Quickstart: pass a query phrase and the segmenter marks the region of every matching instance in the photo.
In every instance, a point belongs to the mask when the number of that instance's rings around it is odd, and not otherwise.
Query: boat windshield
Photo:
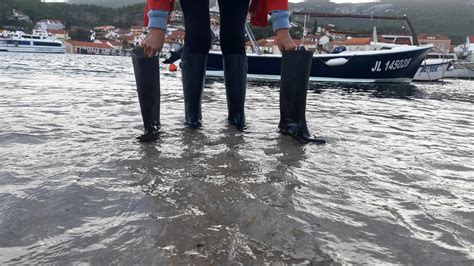
[[[57,47],[61,47],[62,45],[61,43],[47,42],[34,42],[32,43],[36,46],[44,46]]]

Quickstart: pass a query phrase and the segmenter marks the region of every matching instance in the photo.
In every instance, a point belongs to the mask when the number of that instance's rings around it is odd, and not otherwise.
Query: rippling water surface
[[[308,119],[310,131],[329,140],[326,146],[302,145],[277,133],[279,84],[250,82],[247,100],[248,131],[242,134],[226,126],[225,89],[221,80],[209,80],[206,84],[203,102],[204,127],[200,131],[183,130],[183,103],[179,73],[162,72],[162,137],[156,144],[139,144],[134,139],[141,131],[141,122],[130,58],[69,55],[4,54],[0,55],[0,157],[0,264],[51,263],[132,264],[227,264],[231,263],[258,264],[268,262],[337,264],[341,263],[474,264],[474,81],[450,80],[443,84],[427,83],[403,86],[371,85],[312,84],[308,97]]]

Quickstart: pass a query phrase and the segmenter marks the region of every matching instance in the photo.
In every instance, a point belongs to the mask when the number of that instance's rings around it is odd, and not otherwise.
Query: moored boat
[[[379,83],[410,83],[421,65],[425,57],[433,46],[431,45],[416,46],[394,45],[386,46],[388,45],[377,43],[372,43],[370,51],[356,51],[352,52],[348,51],[336,54],[314,54],[311,73],[311,81],[346,82]],[[267,54],[258,55],[256,54],[248,54],[248,77],[252,79],[280,79],[280,67],[281,55]],[[223,65],[222,54],[219,52],[211,52],[208,57],[207,70],[207,76],[223,76]]]
[[[444,78],[446,73],[448,69],[452,64],[452,60],[440,59],[425,59],[418,70],[413,79],[415,81],[438,81]]]
[[[33,31],[33,34],[26,34],[20,31],[12,32],[5,31],[0,34],[0,52],[15,52],[38,53],[65,53],[66,48],[62,42],[56,39],[44,31]]]
[[[469,62],[457,61],[449,68],[448,69],[445,75],[446,78],[453,78],[470,79],[474,79],[474,62]]]

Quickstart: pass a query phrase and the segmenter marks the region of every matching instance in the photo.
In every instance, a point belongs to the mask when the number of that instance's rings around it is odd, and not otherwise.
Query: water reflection
[[[303,146],[295,145],[292,139],[282,137],[277,140],[275,146],[266,148],[265,153],[276,160],[277,164],[273,170],[266,172],[258,162],[246,159],[247,145],[244,134],[228,126],[220,131],[218,137],[212,140],[199,130],[182,130],[183,155],[179,158],[167,158],[167,155],[159,151],[159,146],[143,145],[142,150],[142,158],[130,164],[130,168],[139,180],[133,184],[153,198],[155,205],[151,215],[155,221],[156,228],[161,228],[155,239],[157,245],[171,263],[200,263],[227,264],[235,260],[245,264],[276,262],[297,263],[312,261],[328,262],[332,261],[314,245],[307,249],[297,239],[313,240],[300,228],[295,220],[282,214],[294,211],[292,196],[300,182],[291,170],[300,166],[300,161],[306,159]],[[292,252],[286,251],[289,243],[296,246]],[[170,166],[170,160],[176,161]]]
[[[308,94],[307,119],[310,131],[330,141],[326,146],[298,145],[291,137],[282,136],[276,131],[279,117],[278,82],[248,82],[247,108],[249,129],[241,134],[225,124],[226,98],[222,80],[207,80],[203,102],[204,127],[199,131],[183,129],[183,104],[179,73],[162,74],[162,135],[156,144],[139,144],[132,139],[142,130],[130,58],[58,55],[0,54],[5,65],[0,64],[2,129],[0,134],[2,166],[0,170],[0,264],[232,264],[294,263],[311,264],[337,263],[346,264],[468,264],[473,258],[473,169],[472,165],[474,124],[472,120],[474,94],[470,81],[455,80],[441,84],[421,83],[405,86],[315,83]]]

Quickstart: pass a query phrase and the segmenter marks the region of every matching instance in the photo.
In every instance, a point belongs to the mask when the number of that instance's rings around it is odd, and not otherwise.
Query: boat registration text
[[[394,60],[390,60],[385,63],[385,66],[382,61],[376,61],[375,66],[371,68],[372,73],[373,72],[390,71],[402,69],[408,67],[412,59],[410,58],[408,59]]]

